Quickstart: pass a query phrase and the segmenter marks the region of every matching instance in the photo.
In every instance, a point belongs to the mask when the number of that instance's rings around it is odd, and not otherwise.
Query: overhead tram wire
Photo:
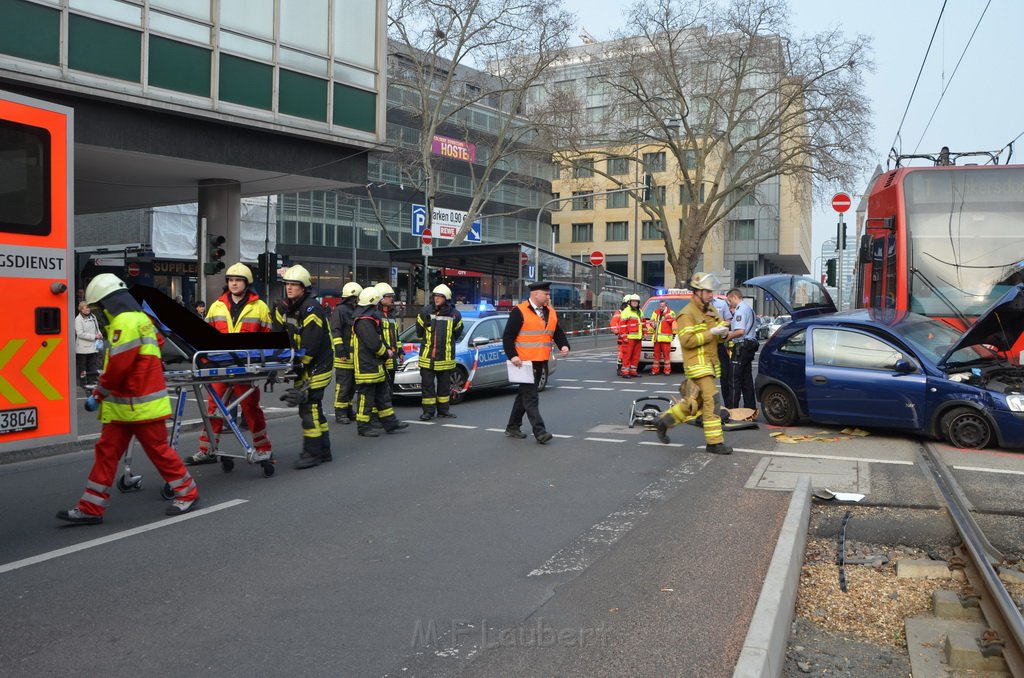
[[[954,69],[944,87],[924,129],[912,153],[916,154],[945,95],[970,45],[992,1],[988,0],[960,56]]]
[[[895,150],[896,144],[900,137],[901,130],[907,116],[929,54],[932,46],[946,6],[948,0],[944,0],[937,19],[918,73],[904,112],[890,148]]]

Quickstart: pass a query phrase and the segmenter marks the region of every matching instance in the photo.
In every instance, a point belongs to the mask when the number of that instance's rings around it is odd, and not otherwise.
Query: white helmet
[[[371,306],[379,303],[381,296],[377,288],[373,286],[370,286],[363,289],[359,294],[358,303],[361,306]]]
[[[715,291],[721,287],[721,282],[713,273],[697,272],[693,274],[689,287],[694,290],[698,290]]]
[[[282,277],[285,283],[297,283],[308,289],[312,287],[310,275],[307,269],[300,265],[293,265],[285,271]]]
[[[253,275],[250,268],[246,265],[240,262],[234,264],[228,268],[224,274],[226,278],[234,277],[239,278],[244,278],[248,284],[252,284],[253,280]]]
[[[628,303],[630,300],[632,296],[631,294],[625,294],[622,299],[622,303]]]
[[[439,295],[444,296],[446,300],[450,300],[452,296],[452,292],[448,286],[444,284],[438,284],[432,291],[432,295]]]
[[[641,297],[637,294],[636,295],[635,293],[630,295],[630,300],[639,302],[641,301]]]
[[[389,284],[384,282],[381,282],[376,285],[376,289],[382,298],[388,295],[394,295],[395,293],[393,289]]]
[[[103,273],[96,276],[87,286],[85,294],[85,302],[89,304],[97,303],[115,291],[127,289],[126,285],[121,279],[114,275],[109,273]]]
[[[343,298],[358,297],[363,290],[363,287],[358,283],[353,281],[347,283],[343,286],[341,295]]]

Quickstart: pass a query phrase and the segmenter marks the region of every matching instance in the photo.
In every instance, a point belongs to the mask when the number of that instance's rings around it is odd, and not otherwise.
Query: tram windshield
[[[908,173],[905,182],[906,221],[910,246],[910,310],[929,316],[954,316],[950,304],[965,316],[976,316],[983,312],[1013,285],[1024,281],[1024,167],[994,167],[990,169],[945,169]]]

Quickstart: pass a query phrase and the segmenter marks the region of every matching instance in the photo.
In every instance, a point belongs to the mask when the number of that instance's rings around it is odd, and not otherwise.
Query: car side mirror
[[[913,373],[916,369],[913,363],[906,359],[898,359],[894,365],[894,370],[899,374],[908,374]]]
[[[486,337],[474,337],[470,344],[473,347],[489,344],[491,340]]]

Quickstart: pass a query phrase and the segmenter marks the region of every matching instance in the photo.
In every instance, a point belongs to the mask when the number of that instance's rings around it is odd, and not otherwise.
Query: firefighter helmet
[[[691,289],[696,290],[716,291],[721,286],[721,282],[713,273],[701,272],[696,272],[692,277],[689,285]]]
[[[452,296],[452,292],[448,286],[444,284],[438,284],[432,291],[432,295],[439,295],[445,297],[446,300],[450,300]]]
[[[363,287],[358,283],[353,281],[347,283],[343,286],[341,294],[343,298],[358,297],[363,290]]]
[[[86,303],[91,304],[98,303],[103,299],[115,291],[127,289],[126,285],[121,279],[114,275],[109,273],[103,273],[96,276],[88,285],[86,289],[85,298]]]
[[[630,294],[625,294],[622,299],[622,303],[628,303],[632,295]]]
[[[642,300],[641,299],[639,295],[634,293],[635,294],[632,294],[628,295],[628,299],[630,302],[633,301],[637,301],[638,303]]]
[[[395,293],[392,287],[388,283],[382,282],[376,285],[376,289],[382,298],[385,296],[392,295],[392,297]]]
[[[293,265],[284,272],[282,278],[285,283],[294,283],[299,284],[308,289],[312,287],[310,275],[307,269],[301,265]]]
[[[244,278],[248,284],[252,284],[253,280],[253,275],[251,269],[246,265],[240,262],[234,264],[227,269],[225,273],[226,278],[236,277],[237,278]]]
[[[369,306],[376,305],[381,300],[381,295],[375,286],[370,286],[363,289],[359,294],[358,303],[361,306]]]

